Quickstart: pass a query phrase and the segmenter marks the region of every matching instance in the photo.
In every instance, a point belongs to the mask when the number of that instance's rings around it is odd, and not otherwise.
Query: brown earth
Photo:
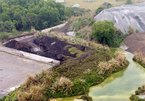
[[[74,47],[79,50],[82,51],[86,51],[88,48],[84,46],[78,45],[76,45],[70,44],[64,41],[59,40],[59,39],[47,36],[40,36],[38,37],[30,37],[23,39],[22,37],[22,40],[17,39],[17,40],[14,39],[7,42],[5,44],[6,47],[12,48],[23,51],[36,54],[42,56],[55,59],[60,61],[64,61],[65,60],[69,57],[71,58],[76,57],[77,54],[73,54],[68,50],[73,47]]]
[[[138,52],[143,52],[141,53],[145,54],[145,33],[134,33],[130,35],[125,38],[124,42],[125,44],[128,48],[127,50],[133,53]]]

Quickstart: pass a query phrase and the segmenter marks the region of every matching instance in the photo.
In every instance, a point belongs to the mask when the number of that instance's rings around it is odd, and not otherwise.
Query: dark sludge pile
[[[72,58],[76,57],[76,54],[71,54],[71,51],[70,53],[69,48],[74,47],[79,50],[83,51],[83,52],[87,50],[88,48],[84,46],[78,45],[76,45],[70,44],[64,41],[59,40],[59,39],[47,36],[40,36],[38,37],[37,37],[29,39],[25,39],[18,41],[14,40],[16,39],[11,40],[4,44],[7,47],[23,51],[35,54],[46,57],[55,59],[61,61],[63,61],[67,59],[68,58]]]

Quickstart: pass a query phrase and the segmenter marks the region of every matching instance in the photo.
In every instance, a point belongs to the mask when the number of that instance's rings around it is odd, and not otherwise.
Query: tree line
[[[73,10],[70,8],[64,6],[64,5],[57,3],[54,2],[54,0],[1,0],[0,3],[0,32],[11,32],[15,30],[20,31],[30,30],[33,26],[36,30],[40,30],[49,27],[53,26],[60,23],[64,20],[65,20],[71,15]]]

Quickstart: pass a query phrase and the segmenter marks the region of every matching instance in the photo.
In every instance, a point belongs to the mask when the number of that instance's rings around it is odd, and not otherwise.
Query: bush
[[[137,62],[145,68],[145,55],[143,53],[139,52],[135,53],[135,55],[133,59],[133,60]]]
[[[96,14],[98,14],[105,9],[111,8],[113,6],[109,3],[105,2],[106,3],[103,3],[100,7],[96,9]]]
[[[133,3],[132,0],[126,0],[126,4],[132,4]]]
[[[93,15],[90,11],[89,13],[87,13],[82,16],[77,17],[73,17],[70,19],[69,20],[69,28],[67,28],[71,31],[77,32],[76,33],[76,37],[79,38],[88,39],[89,41],[92,31],[92,26],[95,20],[93,19]]]
[[[112,59],[106,62],[100,62],[98,66],[99,68],[98,74],[99,72],[99,74],[105,76],[103,77],[107,76],[107,77],[111,74],[117,71],[124,69],[128,63],[126,60],[126,59],[122,52],[118,52],[118,54],[117,52],[115,58]]]
[[[106,45],[113,47],[118,47],[122,41],[123,37],[121,33],[122,32],[117,31],[117,29],[115,28],[113,23],[109,21],[99,21],[95,23],[94,22],[93,29],[93,38],[97,40],[98,42],[103,44]]]
[[[144,95],[145,91],[145,85],[142,85],[144,86],[137,88],[139,89],[135,91],[135,94],[132,94],[130,98],[130,101],[145,101],[145,99],[141,99],[138,95]]]

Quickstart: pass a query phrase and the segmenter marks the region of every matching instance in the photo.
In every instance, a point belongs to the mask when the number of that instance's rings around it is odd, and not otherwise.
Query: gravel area
[[[20,85],[20,84],[24,82],[28,75],[32,75],[36,73],[41,72],[41,71],[49,68],[53,66],[46,64],[42,63],[27,59],[12,55],[4,52],[0,52],[0,97],[1,97],[6,94],[10,91],[14,89],[14,87],[16,87]]]

